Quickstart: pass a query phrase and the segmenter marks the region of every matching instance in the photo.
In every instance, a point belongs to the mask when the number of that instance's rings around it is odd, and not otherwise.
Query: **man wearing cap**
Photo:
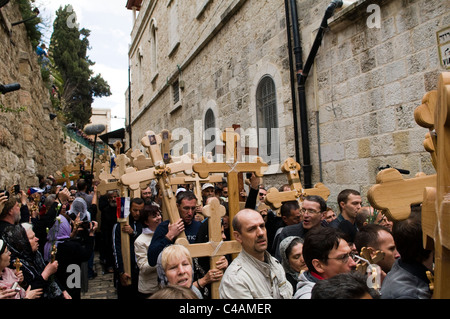
[[[211,197],[214,197],[215,195],[215,188],[213,184],[209,183],[204,183],[202,187],[202,191],[203,203],[206,203],[206,200]]]

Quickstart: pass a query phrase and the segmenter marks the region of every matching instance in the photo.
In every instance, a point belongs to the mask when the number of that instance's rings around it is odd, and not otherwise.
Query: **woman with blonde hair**
[[[203,299],[202,295],[198,288],[193,283],[194,275],[192,259],[189,250],[184,246],[175,244],[165,247],[158,258],[157,267],[158,275],[161,287],[164,287],[168,285],[181,286],[192,289],[199,299]]]

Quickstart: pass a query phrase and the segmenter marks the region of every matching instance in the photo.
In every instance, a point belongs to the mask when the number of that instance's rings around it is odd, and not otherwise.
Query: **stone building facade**
[[[23,24],[12,26],[11,23],[23,20],[16,3],[11,2],[0,9],[0,62],[0,84],[20,83],[21,89],[0,96],[0,104],[9,109],[17,110],[24,106],[23,112],[0,112],[0,189],[19,183],[23,189],[32,186],[36,186],[38,182],[37,174],[46,175],[53,174],[64,166],[66,162],[63,132],[56,119],[51,120],[49,115],[52,108],[48,90],[44,84],[35,52],[28,39],[26,30]]]
[[[293,157],[302,146],[295,140],[293,108],[298,111],[298,99],[293,106],[292,86],[296,91],[297,83],[292,84],[287,35],[285,0],[209,0],[187,1],[176,0],[158,1],[151,0],[135,1],[129,0],[127,4],[135,3],[139,10],[131,35],[129,55],[131,74],[130,87],[126,94],[127,119],[132,135],[129,147],[141,148],[140,141],[148,129],[157,132],[168,128],[172,133],[174,154],[190,151],[203,156],[218,140],[208,135],[208,127],[215,127],[218,133],[235,124],[240,124],[247,146],[258,146],[260,155],[271,165],[265,180],[266,186],[279,186],[287,182],[278,165],[288,157]],[[438,74],[445,70],[439,60],[436,32],[450,26],[450,13],[448,1],[432,0],[395,0],[375,1],[357,0],[328,19],[329,24],[306,84],[307,113],[313,184],[321,181],[331,189],[329,202],[335,205],[337,193],[346,187],[360,190],[364,198],[381,167],[388,165],[410,171],[409,178],[422,171],[429,175],[435,173],[428,154],[421,145],[426,131],[415,124],[413,112],[426,92],[436,88]],[[318,28],[330,0],[297,0],[298,24],[304,62],[307,58]],[[296,160],[302,164],[302,157]]]

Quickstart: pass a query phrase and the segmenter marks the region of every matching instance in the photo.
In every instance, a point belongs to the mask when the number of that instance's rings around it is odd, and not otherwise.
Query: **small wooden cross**
[[[272,209],[276,210],[280,208],[283,202],[296,200],[297,201],[302,202],[305,196],[310,195],[319,195],[326,201],[330,193],[330,191],[324,184],[320,183],[315,184],[313,188],[308,189],[304,189],[300,181],[299,173],[300,169],[300,164],[296,162],[293,158],[287,158],[283,164],[281,168],[282,172],[286,174],[291,190],[292,191],[279,192],[277,188],[273,187],[268,190],[265,200],[266,204],[270,205]]]
[[[218,199],[214,197],[210,201],[208,205],[204,206],[202,211],[205,216],[208,217],[208,227],[209,243],[190,244],[186,239],[177,239],[176,243],[185,246],[190,252],[192,258],[199,257],[210,257],[210,269],[216,268],[216,263],[220,258],[222,256],[229,254],[235,254],[241,252],[241,244],[235,240],[223,241],[222,234],[222,227],[221,218],[225,215],[226,211],[225,207],[221,205]],[[219,291],[220,281],[216,281],[211,284],[211,293],[212,299],[219,299]]]
[[[119,140],[117,140],[117,141],[113,143],[113,144],[115,151],[116,156],[120,155],[122,146],[123,146],[122,142]]]

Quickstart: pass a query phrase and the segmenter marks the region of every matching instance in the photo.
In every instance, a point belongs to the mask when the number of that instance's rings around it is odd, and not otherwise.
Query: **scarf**
[[[71,232],[72,231],[71,226],[68,220],[63,215],[59,215],[56,219],[53,225],[49,231],[47,237],[47,241],[44,247],[44,260],[48,263],[51,259],[51,252],[54,245],[58,246],[58,244],[70,238]]]
[[[38,278],[44,270],[46,265],[40,251],[33,252],[25,229],[20,225],[12,225],[5,228],[3,235],[3,238],[7,244],[8,248],[11,253],[11,262],[10,267],[14,268],[13,263],[18,257],[22,264],[22,269],[25,281],[30,284]],[[49,279],[47,289],[44,289],[43,298],[54,299],[60,298],[62,295],[62,291],[54,280]]]
[[[282,258],[281,263],[286,273],[286,274],[290,274],[294,279],[298,281],[300,273],[292,269],[289,262],[288,256],[286,256],[286,251],[287,249],[290,245],[293,240],[301,237],[295,236],[289,236],[282,240],[279,246],[280,253],[281,257]]]

